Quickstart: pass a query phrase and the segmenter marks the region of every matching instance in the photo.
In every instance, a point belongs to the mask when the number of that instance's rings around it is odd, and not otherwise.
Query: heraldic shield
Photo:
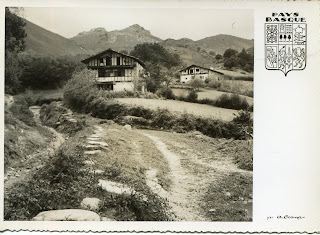
[[[306,66],[306,48],[307,26],[305,23],[265,23],[265,63],[266,69],[271,70],[281,70],[286,76],[289,71],[296,70],[303,70]]]

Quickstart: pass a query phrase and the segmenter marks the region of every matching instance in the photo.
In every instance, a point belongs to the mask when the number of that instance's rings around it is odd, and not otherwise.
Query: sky
[[[81,32],[90,30],[94,28],[102,27],[109,31],[116,30],[120,30],[134,24],[138,24],[151,32],[151,34],[162,39],[174,38],[173,39],[189,38],[194,40],[198,40],[203,38],[220,34],[227,34],[253,40],[253,11],[244,9],[236,10],[188,8],[184,9],[176,8],[99,8],[44,7],[25,7],[22,16],[28,20],[44,28],[67,38],[71,38]]]

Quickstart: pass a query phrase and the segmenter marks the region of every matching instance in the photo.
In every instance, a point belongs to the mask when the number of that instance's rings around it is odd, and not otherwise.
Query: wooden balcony
[[[133,77],[129,76],[124,76],[122,77],[99,77],[93,78],[97,81],[95,82],[101,83],[122,82],[131,82],[133,81]]]

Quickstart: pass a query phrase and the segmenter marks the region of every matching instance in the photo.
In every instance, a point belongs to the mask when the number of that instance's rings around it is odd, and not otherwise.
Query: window
[[[98,69],[98,77],[104,77],[105,75],[105,70],[103,69]]]
[[[101,59],[100,57],[100,64],[104,62],[102,57]]]
[[[112,62],[111,57],[106,57],[106,64],[107,66],[111,66],[112,64]]]
[[[120,64],[121,57],[117,57],[117,65],[121,65]]]
[[[192,69],[190,69],[190,73],[193,74],[194,70]]]
[[[196,72],[199,72],[199,69],[196,69]]]

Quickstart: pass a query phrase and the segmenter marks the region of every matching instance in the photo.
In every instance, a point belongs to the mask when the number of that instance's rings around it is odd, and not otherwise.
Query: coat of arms
[[[286,76],[289,71],[296,70],[303,70],[306,66],[306,47],[307,27],[306,23],[265,23],[265,63],[266,69],[271,70],[281,70]]]

